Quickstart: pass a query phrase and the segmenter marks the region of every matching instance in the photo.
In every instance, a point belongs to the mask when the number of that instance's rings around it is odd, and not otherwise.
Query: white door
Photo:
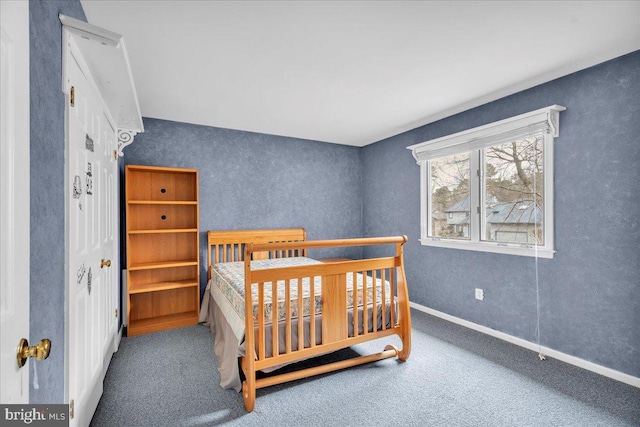
[[[118,285],[117,277],[116,222],[116,186],[117,162],[113,155],[117,145],[116,133],[100,95],[93,83],[73,38],[69,36],[67,40],[69,44],[66,68],[67,87],[71,88],[67,103],[67,137],[68,141],[67,160],[68,268],[68,395],[72,406],[71,425],[88,425],[94,413],[102,393],[102,384],[113,349],[111,344],[117,328],[115,313]]]
[[[0,42],[1,46],[0,69],[1,88],[0,93],[0,287],[0,403],[29,403],[29,363],[19,370],[16,357],[18,344],[21,338],[29,338],[29,281],[30,197],[29,176],[30,172],[29,67],[29,3],[21,1],[0,1]]]

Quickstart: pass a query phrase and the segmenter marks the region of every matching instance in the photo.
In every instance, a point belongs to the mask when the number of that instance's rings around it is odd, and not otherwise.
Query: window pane
[[[507,243],[536,244],[544,245],[543,166],[543,138],[538,136],[494,146],[483,150],[484,156],[483,166],[484,188],[483,197],[486,215],[483,230],[483,240]]]
[[[469,153],[464,153],[430,160],[431,182],[431,205],[429,210],[431,226],[429,237],[437,237],[459,239],[469,239],[470,212],[469,181],[470,172]]]

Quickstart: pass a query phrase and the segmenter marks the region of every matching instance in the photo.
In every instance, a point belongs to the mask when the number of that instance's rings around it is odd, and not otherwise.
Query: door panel
[[[0,403],[29,403],[29,378],[30,360],[22,369],[18,368],[16,357],[17,347],[21,338],[29,338],[29,287],[30,191],[29,180],[30,169],[29,146],[30,111],[29,66],[29,2],[12,2],[0,1],[0,174]]]
[[[70,307],[68,323],[69,351],[69,399],[74,401],[74,416],[70,421],[72,425],[87,425],[95,410],[102,391],[102,383],[109,359],[114,350],[109,347],[117,331],[117,325],[113,320],[118,283],[115,273],[118,265],[106,263],[116,259],[116,238],[114,234],[114,199],[116,195],[112,184],[118,165],[113,156],[117,143],[115,130],[105,113],[105,108],[100,95],[83,69],[84,60],[76,49],[74,39],[70,36],[68,62],[66,70],[69,87],[74,87],[74,107],[67,105],[68,113],[68,179],[71,190],[68,198],[69,238],[69,291]]]

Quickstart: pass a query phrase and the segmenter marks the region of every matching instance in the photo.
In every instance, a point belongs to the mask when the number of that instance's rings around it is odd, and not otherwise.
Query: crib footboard
[[[255,404],[256,389],[392,357],[404,361],[409,357],[411,345],[411,326],[409,302],[403,262],[403,245],[407,240],[406,236],[392,237],[255,244],[245,244],[245,314],[246,324],[245,331],[256,331],[245,335],[246,354],[240,362],[246,379],[243,383],[243,397],[247,411],[252,411]],[[252,253],[264,254],[290,250],[365,245],[395,245],[395,255],[387,257],[258,270],[251,270]],[[263,370],[298,361],[391,335],[397,335],[403,344],[401,350],[389,344],[380,352],[302,370],[256,379],[256,371]],[[311,303],[305,306],[302,297],[305,282]],[[257,313],[253,310],[252,289],[258,294]],[[265,294],[269,294],[269,298],[284,303],[266,305]],[[321,293],[317,296],[313,283],[320,283]]]

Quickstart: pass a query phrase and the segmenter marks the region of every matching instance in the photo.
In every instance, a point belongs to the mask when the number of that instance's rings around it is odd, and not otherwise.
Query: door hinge
[[[71,86],[70,93],[70,103],[71,107],[74,107],[75,105],[75,90],[74,86]]]
[[[74,417],[74,399],[71,399],[69,405],[69,409],[70,409],[69,413],[70,415],[70,419],[73,419]]]
[[[116,150],[115,149],[113,153],[114,161],[117,161],[118,159],[118,151]]]
[[[118,309],[115,309],[115,316],[117,319],[118,315]]]

